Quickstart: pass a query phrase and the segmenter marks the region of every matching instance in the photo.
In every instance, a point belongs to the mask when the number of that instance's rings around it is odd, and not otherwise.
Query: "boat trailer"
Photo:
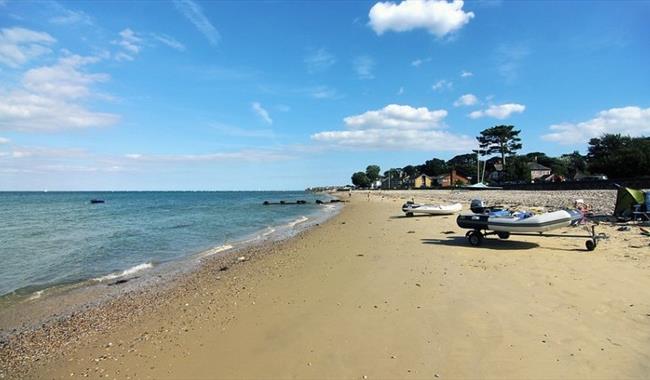
[[[544,232],[518,232],[494,231],[476,228],[468,231],[465,235],[471,246],[480,246],[482,243],[484,238],[488,236],[493,236],[495,235],[504,240],[509,238],[511,236],[525,236],[548,237],[580,238],[586,238],[585,246],[588,251],[593,251],[597,247],[599,240],[605,239],[606,237],[603,233],[597,234],[595,231],[595,225],[585,226],[589,234],[587,235],[552,234],[548,234]]]

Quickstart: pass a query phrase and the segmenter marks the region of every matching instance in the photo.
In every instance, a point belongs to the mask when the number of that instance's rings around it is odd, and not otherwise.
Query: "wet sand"
[[[650,238],[640,235],[638,227],[619,233],[615,226],[601,225],[597,231],[610,235],[592,252],[584,251],[584,239],[519,237],[504,241],[490,239],[480,248],[468,246],[453,216],[404,218],[399,208],[404,199],[357,193],[338,216],[288,241],[252,249],[227,263],[212,263],[172,287],[121,305],[100,309],[105,319],[117,321],[102,328],[59,341],[36,362],[26,359],[19,377],[42,378],[106,377],[111,378],[566,378],[647,378],[650,370]],[[74,332],[75,323],[66,328]],[[566,229],[571,234],[582,231]]]

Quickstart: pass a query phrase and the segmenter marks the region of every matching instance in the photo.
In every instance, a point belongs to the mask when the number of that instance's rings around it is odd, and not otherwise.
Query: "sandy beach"
[[[472,195],[415,192],[375,193],[357,192],[337,216],[289,240],[239,252],[235,257],[206,263],[201,269],[169,286],[143,292],[79,314],[57,324],[4,343],[0,357],[2,377],[49,378],[325,378],[373,379],[378,378],[647,378],[650,373],[650,239],[633,226],[627,231],[617,231],[616,225],[602,224],[596,230],[609,236],[591,253],[584,249],[584,239],[527,237],[513,237],[506,241],[490,238],[480,247],[469,247],[453,216],[405,218],[401,212],[401,204],[412,197],[455,199]],[[520,192],[512,196],[518,203],[539,206],[540,194]],[[602,209],[612,200],[612,193],[579,194],[594,204],[603,199]],[[584,231],[567,229],[560,232],[579,233]]]

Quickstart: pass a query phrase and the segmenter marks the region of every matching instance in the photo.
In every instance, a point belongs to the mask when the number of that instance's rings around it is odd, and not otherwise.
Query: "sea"
[[[223,254],[240,245],[289,236],[310,223],[324,219],[336,212],[336,205],[329,203],[330,196],[299,191],[272,192],[219,192],[0,192],[0,299],[35,299],[49,289],[70,284],[102,284],[132,276],[144,276],[147,272],[164,265],[172,267],[208,256]],[[263,205],[263,201],[278,202],[293,202],[303,199],[307,204]],[[104,203],[91,203],[91,199],[102,199]],[[317,198],[325,204],[316,204]]]

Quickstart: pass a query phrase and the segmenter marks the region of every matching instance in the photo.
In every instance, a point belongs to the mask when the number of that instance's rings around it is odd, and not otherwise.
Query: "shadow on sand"
[[[526,250],[539,247],[539,244],[530,242],[511,240],[489,239],[484,239],[480,247],[474,247],[470,245],[466,238],[457,236],[455,237],[449,237],[446,239],[421,239],[423,244],[427,244],[447,246],[456,246],[469,247],[478,249],[501,250]]]

